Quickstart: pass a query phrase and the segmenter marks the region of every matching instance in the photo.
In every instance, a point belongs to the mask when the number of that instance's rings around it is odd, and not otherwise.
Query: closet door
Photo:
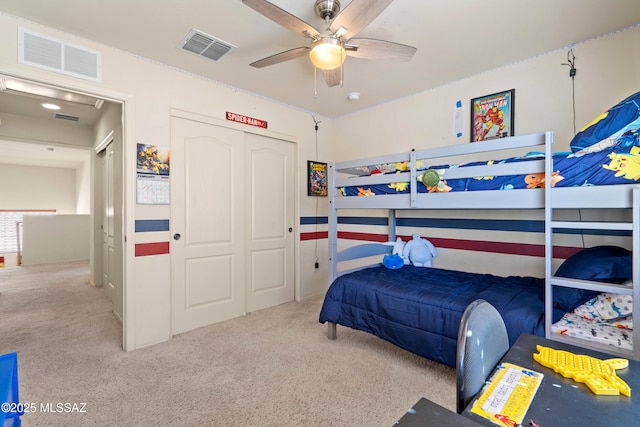
[[[294,240],[294,196],[295,192],[294,173],[294,144],[289,142],[254,134],[246,134],[245,162],[246,176],[245,190],[247,211],[246,243],[246,305],[249,312],[288,302],[294,300],[294,268],[293,264]]]
[[[294,203],[295,191],[294,144],[278,139],[219,126],[196,119],[171,117],[171,328],[173,335],[235,317],[253,311],[294,300]]]
[[[235,317],[245,313],[244,210],[244,133],[195,120],[171,117],[171,332],[176,334]]]

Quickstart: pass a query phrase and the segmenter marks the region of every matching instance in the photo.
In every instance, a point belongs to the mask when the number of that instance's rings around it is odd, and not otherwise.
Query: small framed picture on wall
[[[511,89],[493,94],[471,99],[471,142],[475,142],[507,137],[514,135],[514,103],[515,89]]]
[[[307,161],[308,167],[307,169],[308,173],[308,196],[327,196],[327,163],[312,161]]]

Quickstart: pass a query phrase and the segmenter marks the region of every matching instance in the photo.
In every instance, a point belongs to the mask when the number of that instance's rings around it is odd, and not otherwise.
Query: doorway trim
[[[79,81],[68,84],[62,79],[56,79],[51,76],[44,78],[39,74],[27,69],[15,67],[0,67],[0,74],[46,86],[86,95],[98,97],[110,102],[122,104],[123,172],[122,192],[123,196],[120,218],[123,234],[123,239],[121,243],[123,250],[122,264],[123,278],[123,298],[122,347],[124,351],[131,351],[136,349],[135,322],[135,290],[133,286],[135,273],[134,268],[134,239],[126,236],[134,236],[135,210],[135,191],[126,191],[127,188],[135,188],[135,157],[128,151],[128,141],[135,141],[135,136],[132,124],[134,123],[135,100],[133,95],[124,93]],[[92,229],[96,217],[92,211],[91,218]],[[96,260],[92,259],[90,264],[94,264]],[[93,181],[94,167],[91,172]]]

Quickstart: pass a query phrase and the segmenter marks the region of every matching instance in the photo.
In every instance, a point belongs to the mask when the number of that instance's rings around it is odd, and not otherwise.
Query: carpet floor
[[[0,354],[17,351],[21,402],[33,409],[22,417],[24,427],[42,426],[392,426],[422,396],[455,411],[455,370],[412,354],[369,334],[340,327],[336,341],[326,339],[326,326],[317,322],[322,298],[284,304],[179,335],[168,341],[131,352],[122,351],[122,327],[112,313],[111,303],[103,289],[88,285],[89,266],[83,262],[56,265],[0,268]]]

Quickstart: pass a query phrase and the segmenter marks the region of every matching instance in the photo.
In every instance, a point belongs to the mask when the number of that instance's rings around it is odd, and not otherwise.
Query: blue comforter
[[[420,268],[409,265],[394,271],[381,266],[365,269],[338,277],[328,290],[319,317],[320,323],[331,322],[368,332],[426,358],[455,367],[458,329],[463,312],[469,303],[480,298],[489,302],[500,312],[505,322],[511,345],[522,332],[544,336],[544,280],[539,278],[510,276],[504,277],[432,268]]]

